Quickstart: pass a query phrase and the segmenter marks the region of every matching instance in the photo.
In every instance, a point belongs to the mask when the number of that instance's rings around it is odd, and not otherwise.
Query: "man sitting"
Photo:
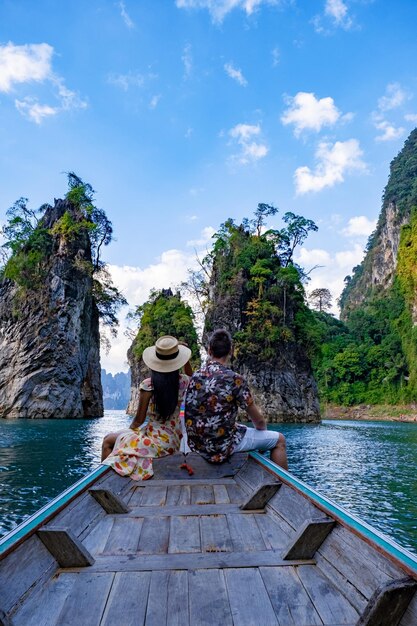
[[[233,353],[232,338],[226,330],[218,329],[211,335],[208,348],[209,359],[206,364],[191,377],[185,401],[185,422],[188,438],[188,445],[194,451],[200,454],[208,461],[214,463],[221,463],[234,453],[252,450],[271,450],[271,460],[285,469],[288,469],[285,437],[279,432],[267,430],[266,421],[255,404],[245,379],[226,365]],[[255,428],[250,428],[236,421],[238,407],[245,409]]]

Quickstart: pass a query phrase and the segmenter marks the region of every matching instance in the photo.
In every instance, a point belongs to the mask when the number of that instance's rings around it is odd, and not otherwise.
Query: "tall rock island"
[[[28,210],[26,199],[21,199],[8,211],[9,221],[3,229],[8,257],[1,271],[0,288],[0,418],[83,418],[103,416],[102,387],[100,377],[100,345],[99,318],[113,328],[118,324],[114,309],[125,300],[113,285],[100,256],[100,248],[111,241],[112,227],[103,210],[93,206],[93,189],[71,173],[68,177],[70,189],[64,200],[55,200],[54,205],[43,205],[40,210],[42,216],[38,219],[36,211]]]
[[[307,236],[308,231],[317,229],[314,223],[291,213],[285,214],[283,218],[287,226],[280,230],[265,231],[264,221],[267,216],[275,213],[276,209],[267,205],[259,204],[253,220],[246,220],[239,226],[229,219],[215,236],[216,242],[210,256],[211,276],[208,287],[208,305],[205,322],[205,335],[217,328],[226,328],[233,335],[235,351],[232,367],[244,375],[263,414],[271,422],[316,422],[320,420],[320,413],[317,386],[313,375],[303,330],[310,312],[304,303],[300,272],[293,263],[292,258],[296,240],[301,241]]]

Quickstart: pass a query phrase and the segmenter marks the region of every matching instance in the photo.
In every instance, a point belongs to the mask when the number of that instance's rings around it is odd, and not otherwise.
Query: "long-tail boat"
[[[0,625],[5,626],[128,626],[132,625],[225,626],[311,626],[316,625],[417,626],[417,557],[258,453],[233,455],[229,463],[211,466],[195,454],[188,457],[195,474],[190,475],[180,467],[183,456],[175,455],[154,461],[155,478],[141,483],[119,476],[106,466],[100,466],[0,540]]]

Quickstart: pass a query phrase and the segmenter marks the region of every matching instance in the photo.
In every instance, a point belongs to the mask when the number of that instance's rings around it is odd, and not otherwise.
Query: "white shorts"
[[[237,444],[233,451],[234,453],[255,450],[259,450],[263,451],[275,448],[280,436],[279,432],[268,430],[257,430],[254,428],[246,427],[246,432],[239,444]]]

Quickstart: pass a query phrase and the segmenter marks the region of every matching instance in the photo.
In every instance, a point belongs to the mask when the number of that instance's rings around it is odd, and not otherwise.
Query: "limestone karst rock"
[[[102,390],[100,378],[99,331],[99,313],[93,297],[91,272],[86,271],[86,263],[91,262],[91,245],[86,229],[82,229],[75,237],[67,238],[59,233],[52,234],[52,251],[48,254],[43,284],[33,289],[21,287],[11,280],[3,279],[0,283],[0,418],[78,418],[99,416],[103,415]],[[67,212],[76,221],[81,219],[75,207],[67,200],[56,200],[53,207],[48,207],[42,220],[42,226],[49,229]]]

